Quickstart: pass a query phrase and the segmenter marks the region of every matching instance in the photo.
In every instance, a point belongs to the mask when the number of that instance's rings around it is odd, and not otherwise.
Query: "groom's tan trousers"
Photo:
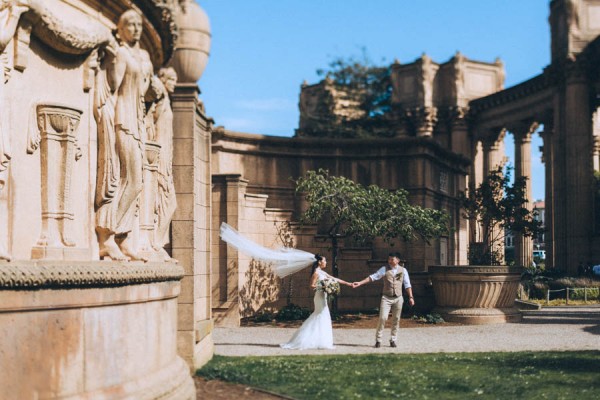
[[[382,342],[383,331],[390,312],[391,310],[392,316],[391,336],[390,340],[396,342],[403,302],[403,297],[401,296],[394,297],[390,296],[382,295],[380,306],[379,320],[376,332],[376,342]]]

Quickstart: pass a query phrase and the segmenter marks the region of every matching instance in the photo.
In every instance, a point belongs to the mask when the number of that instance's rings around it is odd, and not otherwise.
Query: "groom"
[[[376,339],[375,348],[380,348],[385,324],[391,309],[392,313],[392,321],[390,347],[397,347],[397,335],[403,302],[402,289],[403,283],[409,298],[409,305],[414,306],[415,303],[407,270],[401,264],[399,252],[393,252],[388,254],[388,265],[382,267],[373,274],[358,282],[353,282],[352,287],[356,288],[363,285],[383,278],[383,289],[380,307],[379,319],[376,334]]]

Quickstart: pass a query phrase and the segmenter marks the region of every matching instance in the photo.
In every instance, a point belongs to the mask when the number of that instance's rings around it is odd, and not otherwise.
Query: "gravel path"
[[[535,311],[524,312],[523,322],[506,324],[451,326],[429,326],[421,328],[400,329],[397,349],[390,348],[387,342],[390,329],[385,330],[383,348],[373,349],[375,329],[334,329],[335,350],[310,350],[302,351],[280,349],[279,344],[288,341],[295,329],[289,328],[265,328],[261,327],[219,328],[214,329],[215,354],[230,356],[257,356],[315,354],[343,354],[386,353],[391,352],[402,353],[463,352],[507,351],[570,350],[600,350],[600,307],[554,307]]]

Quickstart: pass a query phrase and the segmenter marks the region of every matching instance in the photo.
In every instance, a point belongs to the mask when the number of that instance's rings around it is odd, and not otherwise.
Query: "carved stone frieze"
[[[30,0],[30,6],[31,12],[26,15],[33,25],[33,34],[47,45],[58,51],[68,54],[85,54],[102,45],[115,41],[109,28],[90,18],[86,20],[85,26],[76,25],[62,17],[54,10],[49,7],[46,1],[42,0]]]
[[[77,144],[76,133],[83,111],[67,106],[55,104],[39,104],[36,109],[37,119],[41,140],[42,214],[42,232],[37,246],[62,248],[75,246],[74,240],[70,237],[69,226],[74,217],[71,197],[71,183],[74,164],[81,156],[81,152]]]
[[[126,264],[101,262],[80,264],[64,262],[58,263],[24,262],[0,262],[0,290],[29,289],[29,290],[42,289],[85,287],[108,287],[166,281],[178,281],[184,276],[183,268],[174,264],[156,263],[147,263],[143,264],[131,263]]]

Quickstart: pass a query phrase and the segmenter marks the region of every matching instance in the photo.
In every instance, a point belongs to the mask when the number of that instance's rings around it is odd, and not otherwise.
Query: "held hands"
[[[361,284],[360,282],[359,282],[354,282],[351,284],[352,288],[356,288],[362,285]]]

